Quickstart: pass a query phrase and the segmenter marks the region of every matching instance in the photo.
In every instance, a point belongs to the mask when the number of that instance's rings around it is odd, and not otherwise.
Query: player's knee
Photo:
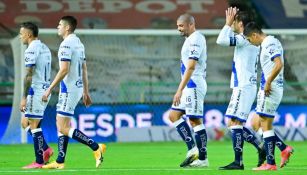
[[[24,129],[29,126],[29,123],[27,119],[22,119],[21,121],[21,125],[23,129]]]
[[[181,116],[176,113],[171,111],[169,115],[169,119],[171,122],[175,122],[181,118]]]
[[[192,127],[198,126],[198,125],[202,124],[202,120],[197,118],[190,118],[189,120]]]
[[[251,120],[251,126],[253,130],[257,132],[259,130],[260,126],[260,120],[258,115],[257,114],[253,115],[253,116]]]

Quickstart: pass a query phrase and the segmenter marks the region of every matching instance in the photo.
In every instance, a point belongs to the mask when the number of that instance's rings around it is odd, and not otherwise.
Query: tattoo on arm
[[[34,70],[34,67],[27,67],[26,70],[26,75],[24,79],[24,90],[23,97],[25,97],[26,99],[27,96],[32,83],[32,78]]]

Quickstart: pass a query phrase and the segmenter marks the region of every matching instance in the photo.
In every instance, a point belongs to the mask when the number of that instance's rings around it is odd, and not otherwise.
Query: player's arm
[[[266,81],[265,88],[264,87],[265,95],[268,96],[269,96],[271,92],[271,84],[272,82],[280,72],[283,66],[283,63],[280,57],[281,56],[278,56],[273,58],[274,63],[275,63],[270,75],[269,76]]]
[[[176,106],[180,104],[180,97],[181,99],[183,89],[184,89],[191,78],[192,74],[194,71],[196,66],[197,60],[193,59],[190,58],[188,62],[188,64],[184,74],[178,88],[173,100],[173,104]]]
[[[24,80],[24,88],[23,95],[20,106],[20,110],[23,112],[25,112],[26,102],[27,96],[32,83],[32,78],[34,71],[34,66],[28,66],[30,67],[26,67],[26,74]]]
[[[83,101],[84,105],[88,107],[89,106],[93,103],[92,102],[91,98],[89,94],[88,80],[87,67],[86,63],[85,61],[82,65],[82,72],[83,88]]]
[[[48,101],[48,97],[51,93],[54,88],[62,81],[67,74],[68,74],[70,65],[70,61],[68,61],[64,60],[66,61],[61,61],[60,64],[61,64],[60,69],[54,79],[50,86],[46,91],[43,97],[43,101]]]
[[[234,21],[235,16],[237,11],[237,9],[231,7],[227,9],[225,13],[226,18],[226,22],[224,27],[223,28],[220,32],[218,37],[216,43],[222,46],[236,46],[236,40],[235,33],[233,32],[231,27]]]

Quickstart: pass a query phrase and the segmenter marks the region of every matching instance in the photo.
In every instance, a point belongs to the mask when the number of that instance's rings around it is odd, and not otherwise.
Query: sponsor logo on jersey
[[[83,87],[83,83],[81,79],[77,80],[79,81],[76,81],[75,85],[79,88]]]
[[[64,45],[64,46],[59,47],[62,48],[70,49],[70,46],[68,46]]]

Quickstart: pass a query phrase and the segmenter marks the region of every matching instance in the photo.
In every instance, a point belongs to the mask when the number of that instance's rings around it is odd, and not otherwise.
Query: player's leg
[[[188,165],[191,167],[208,167],[209,163],[207,157],[207,135],[205,127],[203,123],[204,113],[204,106],[205,92],[206,88],[204,87],[202,88],[187,88],[186,98],[185,101],[186,115],[189,119],[190,123],[193,128],[195,139],[199,154],[198,159],[194,160],[193,162]]]
[[[185,121],[182,117],[185,113],[185,103],[186,91],[185,89],[181,98],[181,103],[177,106],[175,106],[173,105],[170,111],[169,116],[170,121],[173,123],[176,128],[178,133],[181,137],[184,142],[186,143],[187,149],[188,150],[186,156],[185,160],[180,164],[180,167],[185,167],[187,166],[198,157],[198,150],[195,143],[191,130],[186,120]]]
[[[256,106],[257,113],[260,117],[260,124],[263,131],[264,147],[265,147],[267,163],[262,165],[261,166],[257,168],[253,168],[253,170],[277,170],[275,160],[275,146],[276,140],[275,133],[273,127],[274,116],[277,108],[281,100],[281,96],[275,91],[273,89],[270,95],[271,96],[265,96],[264,91],[260,90],[258,94],[257,103],[257,108]]]
[[[27,105],[25,114],[25,118],[22,119],[22,126],[24,127],[28,123],[30,127],[31,133],[33,140],[35,155],[36,159],[35,163],[29,165],[24,167],[24,168],[28,169],[29,168],[41,168],[44,163],[44,146],[45,140],[43,134],[42,128],[40,127],[40,123],[43,117],[45,108],[46,108],[47,103],[45,103],[41,101],[41,97],[43,92],[41,92],[38,90],[36,90],[35,93],[28,95],[27,100]]]
[[[294,151],[293,147],[290,146],[286,144],[276,132],[275,130],[276,144],[277,148],[278,147],[281,152],[281,161],[280,166],[281,168],[285,166],[289,161],[290,158]],[[261,127],[260,129],[260,118],[258,114],[255,114],[251,122],[252,127],[262,138],[263,132]]]
[[[198,159],[194,160],[193,162],[188,165],[191,167],[207,167],[209,166],[209,162],[207,156],[207,135],[205,127],[203,123],[203,120],[201,116],[201,118],[197,118],[192,116],[189,116],[189,120],[192,127],[195,135],[195,139],[199,154]]]
[[[227,165],[222,167],[219,167],[219,170],[244,170],[243,159],[243,146],[244,142],[243,135],[243,123],[237,119],[235,118],[230,118],[230,120],[228,122],[228,128],[230,129],[231,133],[231,135],[235,157],[234,161]],[[230,115],[225,115],[228,116]]]

